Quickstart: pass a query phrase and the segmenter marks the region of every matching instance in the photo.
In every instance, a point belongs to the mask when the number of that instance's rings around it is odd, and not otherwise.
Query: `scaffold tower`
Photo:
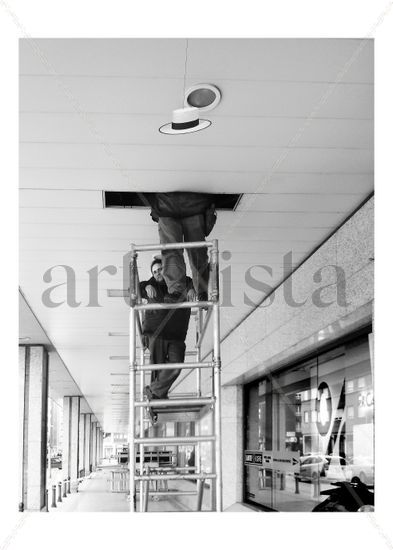
[[[157,487],[158,482],[165,487],[166,495],[195,495],[195,511],[201,511],[205,484],[207,480],[210,485],[210,510],[222,512],[221,408],[221,375],[218,240],[149,245],[131,245],[130,264],[129,381],[129,492],[130,512],[147,512],[149,500],[158,494]],[[170,303],[143,303],[139,291],[139,281],[137,260],[139,252],[198,248],[207,247],[209,257],[209,280],[207,300]],[[185,363],[146,364],[147,353],[144,349],[142,338],[142,322],[141,317],[146,310],[168,309],[191,308],[191,312],[195,318],[196,336],[194,350],[187,350]],[[195,372],[195,391],[185,394],[171,394],[168,399],[156,399],[150,402],[144,394],[145,380],[146,374],[157,370],[173,368]],[[188,436],[148,437],[145,432],[149,424],[148,410],[153,404],[161,422],[196,420],[211,409],[212,415],[212,433],[208,435],[199,433]],[[193,446],[195,453],[195,465],[182,467],[160,460],[160,456],[168,456],[163,449],[169,446],[177,449],[182,445]],[[213,348],[210,361],[203,361],[201,357],[201,347],[208,327],[213,329]],[[196,480],[196,491],[170,491],[168,483],[173,480]],[[201,445],[207,442],[212,445],[211,464],[209,468],[202,464]],[[211,383],[202,396],[202,368],[211,372]],[[157,460],[152,461],[152,447],[155,451]]]

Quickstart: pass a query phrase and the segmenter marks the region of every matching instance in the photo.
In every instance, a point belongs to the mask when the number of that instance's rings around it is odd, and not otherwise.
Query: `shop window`
[[[374,483],[374,404],[369,347],[367,337],[363,337],[297,366],[247,387],[247,417],[246,448],[280,452],[300,452],[300,472],[295,476],[293,472],[249,466],[245,466],[245,497],[247,501],[280,511],[311,511],[317,503],[326,498],[321,492],[333,487],[332,483],[349,480],[356,476],[370,484]]]
[[[346,392],[348,393],[352,393],[354,390],[354,380],[349,380],[347,381]]]

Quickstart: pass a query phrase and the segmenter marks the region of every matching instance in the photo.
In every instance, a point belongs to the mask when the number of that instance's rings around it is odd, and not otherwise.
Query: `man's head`
[[[162,261],[159,259],[154,259],[151,265],[151,271],[153,276],[157,282],[161,282],[163,281],[162,270]]]

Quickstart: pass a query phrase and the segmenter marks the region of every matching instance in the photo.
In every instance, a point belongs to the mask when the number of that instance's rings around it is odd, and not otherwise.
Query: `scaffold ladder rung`
[[[215,435],[202,435],[200,436],[195,436],[173,437],[151,437],[135,438],[135,442],[138,443],[148,445],[192,445],[193,443],[204,442],[208,442],[215,441]]]
[[[166,497],[180,497],[191,496],[195,496],[199,493],[196,491],[151,491],[150,489],[149,494],[150,497],[157,496]],[[141,496],[140,495],[139,491],[136,492],[137,496]]]
[[[135,407],[151,407],[156,408],[167,407],[186,406],[201,405],[212,404],[215,402],[215,398],[186,398],[182,399],[159,399],[150,401],[148,400],[140,401],[136,401],[134,404]]]
[[[210,479],[216,479],[216,474],[150,474],[148,475],[135,475],[135,481],[165,480],[187,480]]]
[[[184,369],[207,368],[214,368],[214,362],[193,362],[195,363],[188,362],[190,363],[168,363],[160,364],[140,365],[136,365],[136,371],[147,371],[162,370]]]
[[[215,305],[215,301],[198,301],[196,302],[188,302],[166,303],[155,303],[139,304],[134,306],[136,311],[152,311],[160,309],[188,309],[193,308],[204,309],[212,307]]]

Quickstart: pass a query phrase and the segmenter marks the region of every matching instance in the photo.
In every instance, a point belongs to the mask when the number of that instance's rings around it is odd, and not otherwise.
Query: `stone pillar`
[[[99,458],[100,462],[102,461],[103,457],[103,432],[100,428],[99,437]]]
[[[85,418],[85,438],[84,457],[85,461],[84,466],[86,477],[91,471],[91,418],[92,414],[86,413],[88,414],[84,414]]]
[[[77,480],[79,473],[79,432],[80,410],[80,396],[66,396],[63,400],[63,473],[64,477],[70,477],[72,482]]]
[[[86,415],[82,413],[80,414],[79,431],[79,477],[83,477],[85,474],[84,475],[85,462],[84,458],[85,446],[85,427]]]
[[[100,465],[101,460],[100,451],[100,443],[101,431],[100,427],[97,427],[97,465]]]
[[[35,346],[19,346],[19,384],[20,406],[21,413],[20,418],[21,425],[20,434],[20,505],[20,510],[34,510],[39,511],[43,509],[45,505],[47,442],[48,387],[48,354],[44,346],[39,345]]]
[[[92,443],[92,455],[91,460],[93,472],[96,468],[97,464],[97,422],[93,422],[91,423]]]
[[[101,461],[100,452],[100,435],[101,431],[98,425],[97,428],[97,443],[96,460],[97,466],[99,466]]]
[[[243,401],[242,385],[222,387],[222,408],[221,412],[222,426],[222,462],[223,484],[223,510],[236,502],[242,502],[243,498]]]

